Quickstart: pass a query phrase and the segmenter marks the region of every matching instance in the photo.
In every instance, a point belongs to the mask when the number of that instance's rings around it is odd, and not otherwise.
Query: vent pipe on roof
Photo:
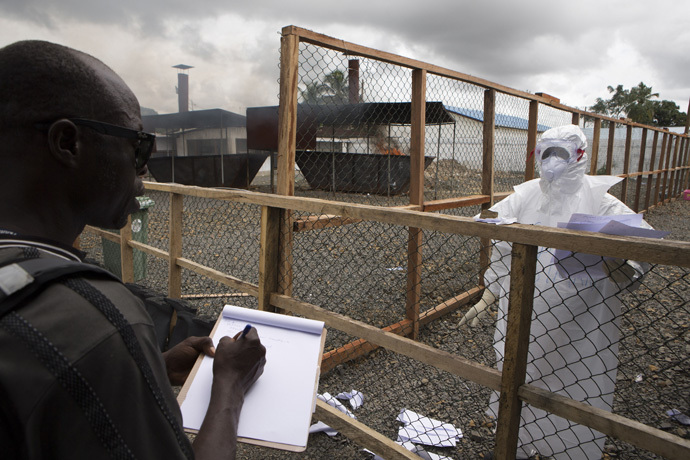
[[[178,73],[178,110],[180,113],[189,111],[188,97],[189,99],[188,74]]]
[[[359,103],[360,82],[359,79],[359,60],[355,59],[348,60],[348,77],[349,99],[349,103]]]
[[[189,111],[189,76],[185,71],[194,67],[187,65],[183,64],[179,64],[172,67],[178,69],[178,84],[177,88],[178,100],[178,111],[181,113]]]

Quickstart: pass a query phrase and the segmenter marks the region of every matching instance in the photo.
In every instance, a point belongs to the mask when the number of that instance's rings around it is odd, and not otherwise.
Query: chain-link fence
[[[690,437],[688,430],[669,411],[690,412],[688,379],[689,271],[682,266],[602,264],[601,257],[567,277],[560,275],[550,250],[541,252],[537,265],[533,329],[528,358],[528,382],[546,382],[545,388],[684,438]],[[485,240],[452,231],[421,230],[386,219],[367,219],[331,213],[297,210],[283,224],[280,287],[294,298],[361,323],[401,335],[412,335],[420,343],[492,368],[500,367],[508,289],[496,290],[495,301],[476,326],[458,325],[464,314],[483,295],[480,277],[487,267]],[[412,71],[407,67],[361,54],[355,56],[309,42],[299,43],[295,196],[388,207],[409,205],[412,176],[413,116]],[[355,390],[366,395],[363,405],[350,411],[364,424],[392,440],[409,432],[399,430],[420,421],[427,426],[414,442],[429,452],[452,458],[477,458],[494,448],[496,427],[495,395],[490,388],[387,348],[378,347],[344,331],[330,327],[318,393],[336,396]],[[530,100],[498,91],[495,95],[490,169],[487,165],[484,139],[486,86],[432,73],[426,75],[423,178],[423,204],[484,194],[480,201],[436,208],[442,214],[473,217],[494,197],[484,188],[483,177],[490,170],[494,193],[506,193],[525,180],[529,158],[530,128],[538,135],[548,128],[571,123],[573,114],[563,108],[541,104],[535,121],[530,119]],[[257,204],[191,195],[183,198],[181,295],[198,309],[199,315],[214,319],[225,303],[256,308],[255,287],[259,282],[261,207]],[[621,440],[603,437],[525,404],[525,426],[519,441],[527,455],[535,451],[543,458],[586,458],[602,448],[605,458],[660,458]],[[169,251],[170,194],[152,186],[147,194],[155,204],[147,209],[147,244],[161,251]],[[641,197],[640,210],[663,199],[656,187],[671,189],[670,170],[664,187],[663,172],[636,176],[626,182],[628,206]],[[311,436],[306,458],[371,458],[341,436],[332,439],[322,433]],[[663,133],[648,131],[641,171],[665,168],[672,148],[662,146]],[[147,273],[137,282],[168,292],[168,261],[144,253]],[[617,127],[611,165],[613,174],[622,174],[628,130]],[[628,172],[638,171],[643,135],[641,128],[632,129]],[[292,458],[298,455],[245,446],[240,453],[249,458]],[[440,432],[429,429],[435,419],[450,434],[449,425],[461,429],[464,436],[447,435],[444,443],[423,444]],[[81,246],[102,263],[109,256],[100,250],[101,241],[84,236]],[[601,128],[596,170],[606,166],[608,127]],[[687,165],[687,146],[679,151],[677,165]],[[486,284],[504,285],[509,277],[504,273]],[[591,146],[595,134],[582,122]],[[674,187],[684,183],[679,170]],[[612,190],[620,198],[623,184]],[[409,409],[405,423],[397,417]],[[492,254],[503,254],[493,246]]]

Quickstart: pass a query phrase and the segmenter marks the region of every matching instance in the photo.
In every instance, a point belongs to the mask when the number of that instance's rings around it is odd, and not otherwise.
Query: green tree
[[[340,104],[347,103],[349,99],[349,88],[346,74],[340,70],[335,70],[323,78],[323,81],[313,81],[307,84],[304,89],[300,89],[300,98],[302,102],[313,104]]]
[[[654,109],[653,124],[657,126],[667,127],[684,126],[686,122],[687,115],[683,112],[681,112],[678,105],[674,102],[666,100],[654,102]]]
[[[678,106],[671,101],[656,101],[651,99],[659,97],[659,93],[654,93],[652,87],[640,82],[638,85],[628,90],[621,85],[614,87],[608,85],[607,89],[612,95],[610,99],[597,98],[595,104],[589,108],[590,111],[616,118],[626,117],[637,123],[660,126],[685,126],[685,114],[679,110]],[[609,125],[605,121],[603,125]]]

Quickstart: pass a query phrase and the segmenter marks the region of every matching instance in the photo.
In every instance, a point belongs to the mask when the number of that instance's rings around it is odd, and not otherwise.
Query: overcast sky
[[[177,71],[171,66],[182,63],[195,67],[190,72],[190,97],[194,109],[221,108],[243,114],[246,107],[277,104],[280,30],[287,25],[295,25],[354,43],[420,60],[525,91],[544,92],[560,98],[567,105],[583,108],[594,104],[597,97],[608,98],[607,86],[624,85],[627,89],[643,81],[664,99],[676,102],[685,113],[690,97],[690,2],[683,0],[657,0],[653,2],[617,0],[540,1],[478,0],[349,0],[334,2],[319,0],[263,0],[243,1],[209,0],[0,0],[0,46],[24,39],[43,39],[76,48],[98,57],[122,76],[139,98],[141,105],[162,113],[177,112]]]

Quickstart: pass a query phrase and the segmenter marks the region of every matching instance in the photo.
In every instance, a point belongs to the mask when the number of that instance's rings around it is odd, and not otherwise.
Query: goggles
[[[586,150],[579,149],[574,142],[555,139],[549,139],[538,142],[534,152],[537,160],[541,162],[552,156],[561,158],[570,163],[576,162],[580,160]]]

